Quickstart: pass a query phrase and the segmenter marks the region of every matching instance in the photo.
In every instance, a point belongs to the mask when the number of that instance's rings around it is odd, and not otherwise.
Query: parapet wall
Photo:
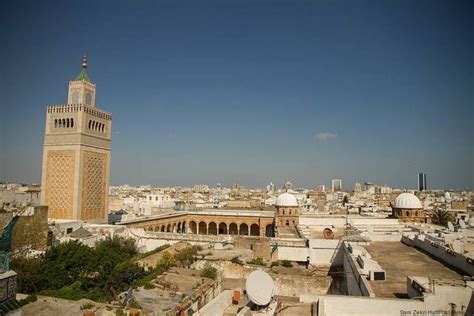
[[[348,293],[349,296],[361,296],[376,297],[366,277],[363,273],[356,261],[355,257],[351,254],[348,248],[348,243],[344,242],[342,246],[343,254],[343,260],[344,274],[345,274]]]
[[[455,252],[449,248],[441,244],[433,242],[425,238],[416,235],[411,238],[406,236],[402,236],[402,242],[408,245],[422,250],[426,252],[447,264],[456,268],[470,276],[474,276],[474,260],[462,254]]]

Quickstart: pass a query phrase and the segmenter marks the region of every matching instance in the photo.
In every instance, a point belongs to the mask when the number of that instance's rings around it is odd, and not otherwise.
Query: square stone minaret
[[[62,219],[75,219],[93,222],[105,222],[108,205],[109,176],[111,147],[111,114],[97,108],[95,103],[96,97],[96,87],[90,80],[86,72],[87,60],[84,56],[81,71],[75,80],[69,81],[68,99],[66,104],[48,106],[46,117],[42,171],[42,205],[49,205],[49,218]]]

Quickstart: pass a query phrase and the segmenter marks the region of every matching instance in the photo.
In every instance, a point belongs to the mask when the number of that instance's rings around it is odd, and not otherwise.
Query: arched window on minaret
[[[74,127],[74,121],[72,117],[70,120],[71,125],[70,126],[71,128]]]
[[[54,127],[57,128],[58,126],[58,121],[56,118],[54,121]]]
[[[70,122],[68,117],[66,120],[66,127],[69,128],[70,126]]]

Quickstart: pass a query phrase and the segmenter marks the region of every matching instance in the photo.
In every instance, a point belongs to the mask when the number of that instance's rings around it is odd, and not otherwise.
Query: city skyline
[[[473,189],[474,173],[471,166],[473,130],[470,121],[474,114],[472,87],[474,83],[473,67],[472,4],[432,2],[428,4],[403,2],[399,7],[387,3],[382,8],[373,3],[363,11],[350,2],[343,13],[336,4],[327,3],[290,5],[285,1],[271,7],[263,2],[221,5],[190,5],[184,9],[162,2],[138,8],[129,8],[123,3],[115,7],[102,3],[95,9],[86,4],[78,8],[66,3],[63,18],[55,23],[42,23],[51,20],[50,3],[11,8],[4,4],[9,34],[4,34],[10,49],[2,54],[6,64],[2,78],[6,93],[2,109],[0,145],[2,149],[1,180],[40,183],[45,106],[66,102],[65,83],[77,76],[83,52],[88,54],[90,62],[88,73],[99,89],[98,106],[114,113],[111,170],[111,184],[149,184],[163,186],[191,186],[198,183],[231,185],[234,181],[252,187],[263,187],[271,181],[279,185],[290,179],[298,188],[329,184],[332,178],[342,179],[345,189],[352,188],[355,181],[388,184],[395,187],[417,188],[416,175],[422,171],[429,176],[430,189]],[[90,23],[76,27],[74,21],[85,19]],[[78,38],[74,45],[63,45],[72,38]],[[53,33],[56,27],[64,28],[60,34]],[[106,17],[110,25],[100,24]]]

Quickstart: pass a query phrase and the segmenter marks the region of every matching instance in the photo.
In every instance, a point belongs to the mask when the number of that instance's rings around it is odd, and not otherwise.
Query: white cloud
[[[338,135],[336,133],[328,132],[321,132],[314,135],[315,139],[319,141],[326,141],[337,138]]]

